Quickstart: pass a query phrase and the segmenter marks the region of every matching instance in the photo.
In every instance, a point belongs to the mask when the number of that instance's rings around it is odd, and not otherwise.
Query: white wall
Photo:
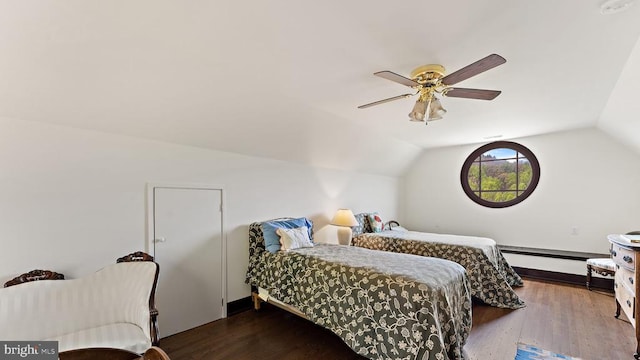
[[[2,282],[11,277],[36,268],[56,270],[71,278],[83,276],[113,262],[118,257],[137,250],[146,250],[145,183],[194,183],[224,185],[226,193],[225,225],[228,245],[228,300],[232,301],[249,295],[249,289],[244,280],[248,259],[248,223],[282,216],[307,216],[314,220],[316,230],[329,237],[333,228],[326,226],[337,208],[348,207],[357,212],[377,210],[390,218],[398,215],[399,178],[310,167],[298,164],[259,158],[40,123],[0,118],[0,278]],[[210,137],[224,137],[224,133],[211,133]]]
[[[526,146],[535,153],[541,165],[541,177],[537,189],[524,202],[508,208],[498,209],[485,208],[471,201],[462,190],[460,182],[460,170],[465,159],[480,144],[428,150],[413,164],[403,179],[403,219],[408,228],[424,231],[486,236],[495,239],[498,244],[601,253],[608,253],[607,234],[640,229],[640,158],[637,153],[625,147],[597,129],[579,130],[524,138],[513,140]],[[511,257],[512,265],[572,273],[585,273],[576,269],[576,264],[535,257],[525,264],[519,257]],[[577,228],[577,235],[572,234],[573,227]]]
[[[636,120],[640,117],[640,103],[636,99],[637,94],[640,86],[640,39],[639,37],[618,79],[598,120],[597,126],[602,130],[621,142],[633,148],[636,152],[640,153],[640,122]]]

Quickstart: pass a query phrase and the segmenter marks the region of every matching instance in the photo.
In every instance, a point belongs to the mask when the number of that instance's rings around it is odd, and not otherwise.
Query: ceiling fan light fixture
[[[412,111],[409,114],[410,121],[417,122],[421,122],[425,120],[425,117],[427,113],[428,104],[427,102],[422,100],[423,99],[418,99],[415,104]]]
[[[412,88],[416,93],[401,95],[357,106],[362,109],[412,96],[420,95],[412,110],[408,115],[411,122],[426,122],[442,119],[447,110],[443,108],[436,94],[449,97],[488,100],[492,100],[502,92],[497,90],[476,89],[452,87],[454,85],[469,78],[494,68],[505,63],[506,59],[497,54],[491,54],[450,74],[445,76],[445,68],[438,64],[430,64],[421,66],[413,70],[410,78],[400,75],[388,70],[375,72],[374,75],[397,83]],[[613,2],[620,2],[622,7],[627,7],[631,3],[638,0],[604,0],[609,4]]]
[[[444,114],[448,111],[447,110],[443,108],[438,98],[434,97],[430,103],[427,121],[431,121],[438,120],[442,119]]]

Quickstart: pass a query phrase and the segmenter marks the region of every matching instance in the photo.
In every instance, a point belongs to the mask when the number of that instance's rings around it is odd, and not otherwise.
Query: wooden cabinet
[[[608,239],[611,244],[610,252],[612,258],[616,265],[616,270],[614,286],[615,290],[616,308],[616,313],[615,317],[618,318],[622,310],[630,321],[635,331],[637,342],[636,351],[633,358],[640,359],[640,327],[637,320],[640,316],[638,297],[640,291],[639,283],[640,271],[640,267],[638,263],[640,260],[640,243],[632,243],[618,235],[609,235]]]

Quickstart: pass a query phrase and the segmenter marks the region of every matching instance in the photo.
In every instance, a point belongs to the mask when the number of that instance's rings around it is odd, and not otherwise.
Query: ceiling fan
[[[390,71],[381,71],[373,74],[412,88],[417,92],[409,93],[358,106],[361,109],[412,96],[420,95],[409,115],[410,121],[421,122],[441,119],[446,111],[442,106],[439,99],[434,95],[439,94],[443,96],[487,100],[494,100],[502,91],[451,87],[455,84],[505,63],[507,61],[501,56],[494,53],[484,58],[445,76],[445,69],[442,65],[436,64],[423,65],[413,70],[410,79]]]

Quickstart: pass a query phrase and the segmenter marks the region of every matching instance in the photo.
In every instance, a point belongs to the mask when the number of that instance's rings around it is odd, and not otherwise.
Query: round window
[[[530,150],[521,144],[505,141],[498,141],[482,146],[469,155],[462,166],[461,175],[461,183],[464,190],[471,200],[483,206],[494,208],[501,208],[514,205],[526,199],[537,186],[540,174],[540,170],[538,160]]]

